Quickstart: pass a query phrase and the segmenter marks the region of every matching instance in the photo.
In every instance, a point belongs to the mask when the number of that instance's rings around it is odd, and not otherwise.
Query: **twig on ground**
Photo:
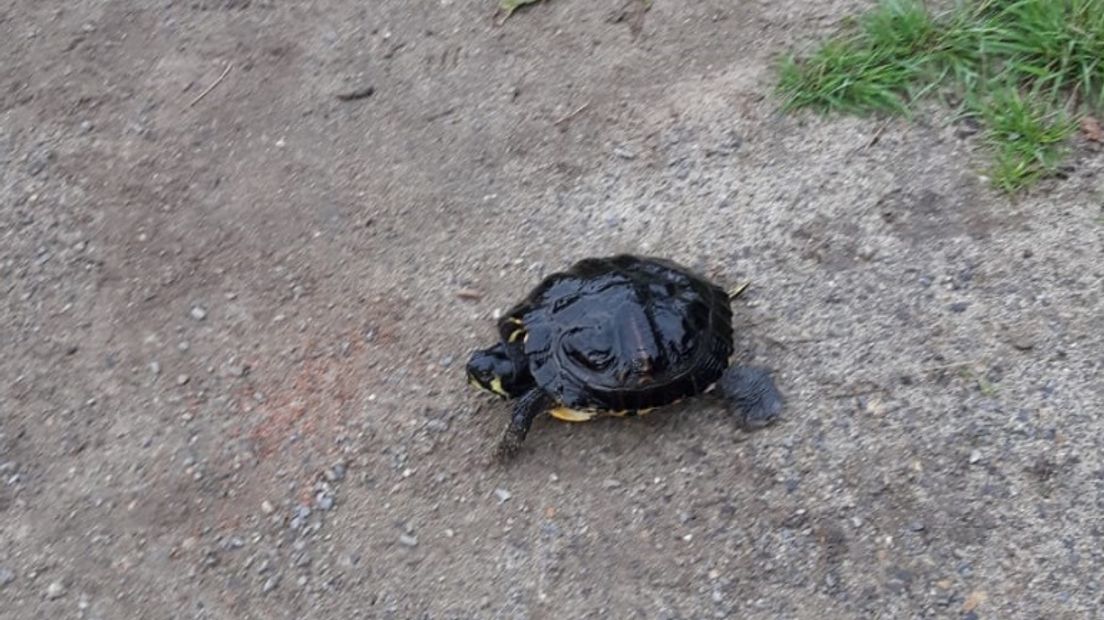
[[[222,82],[231,70],[233,66],[233,62],[228,62],[224,70],[216,80],[190,102],[188,107],[192,107],[205,97],[216,87]]]
[[[553,122],[553,126],[554,125],[558,126],[572,119],[584,111],[590,106],[590,102],[588,102],[583,104],[579,107],[570,113]]]

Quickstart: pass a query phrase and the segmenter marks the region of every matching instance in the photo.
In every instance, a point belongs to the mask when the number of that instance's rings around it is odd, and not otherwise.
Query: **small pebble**
[[[203,321],[207,316],[207,310],[201,306],[197,305],[192,307],[190,311],[190,315],[194,320],[199,321]]]
[[[909,527],[912,531],[917,532],[924,531],[925,527],[924,523],[920,521],[914,521],[909,524]]]
[[[15,573],[11,570],[5,567],[0,567],[0,588],[4,587],[10,584],[14,581],[16,577]]]
[[[602,483],[602,487],[608,490],[617,488],[621,486],[621,482],[615,479],[605,479]]]
[[[267,593],[273,590],[278,586],[280,579],[280,575],[274,575],[268,578],[264,583],[262,587],[262,592]]]
[[[190,377],[185,374],[181,374],[177,376],[176,382],[178,386],[182,386],[186,384],[190,381]]]
[[[149,365],[149,370],[152,374],[156,375],[160,374],[161,370],[160,364],[156,361],[152,361]]]
[[[50,600],[55,600],[65,595],[66,589],[62,583],[56,581],[50,583],[47,588],[45,594],[46,598]]]
[[[512,495],[509,491],[503,488],[496,488],[494,493],[500,504],[505,502],[511,499]]]
[[[969,464],[976,464],[982,460],[982,456],[979,450],[976,449],[970,452],[969,459]]]
[[[333,496],[327,493],[319,493],[316,497],[315,505],[319,510],[328,511],[334,506],[334,500]]]
[[[399,542],[403,545],[409,547],[414,547],[418,545],[418,540],[416,536],[404,533],[399,536]]]
[[[275,508],[272,503],[267,500],[263,500],[261,504],[261,511],[266,515],[274,513]]]
[[[304,505],[300,505],[295,508],[294,514],[289,524],[292,530],[296,530],[301,529],[305,524],[311,513],[310,507]]]
[[[324,471],[324,476],[327,481],[334,482],[344,479],[346,472],[346,467],[344,463],[337,463],[330,468]]]
[[[969,302],[957,302],[949,305],[950,311],[956,313],[962,313],[966,311],[970,305]]]

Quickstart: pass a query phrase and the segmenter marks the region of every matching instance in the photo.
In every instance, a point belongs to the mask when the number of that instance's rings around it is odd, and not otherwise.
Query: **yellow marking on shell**
[[[523,329],[518,329],[513,331],[508,338],[508,342],[512,343],[516,341],[520,337],[527,336],[526,330],[522,328]]]
[[[508,397],[508,394],[504,388],[502,384],[501,378],[496,376],[491,381],[489,388],[492,392],[504,397]]]
[[[590,420],[596,416],[596,412],[578,410],[562,407],[556,407],[548,411],[552,416],[560,420],[570,422],[582,422]]]
[[[580,410],[563,407],[557,407],[548,411],[552,416],[562,421],[575,422],[582,422],[591,420],[598,417],[612,416],[621,418],[629,416],[631,412],[627,410],[610,411],[600,410]],[[654,408],[636,410],[635,415],[644,415],[652,411]]]
[[[516,317],[514,317],[510,316],[512,317],[507,317],[507,320],[517,325],[523,325],[523,321]]]

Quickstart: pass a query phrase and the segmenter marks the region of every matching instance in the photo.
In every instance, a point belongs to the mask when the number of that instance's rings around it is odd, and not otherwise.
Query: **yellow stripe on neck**
[[[504,397],[508,397],[509,395],[503,386],[502,381],[500,377],[494,377],[490,383],[489,389],[493,392],[499,395]]]

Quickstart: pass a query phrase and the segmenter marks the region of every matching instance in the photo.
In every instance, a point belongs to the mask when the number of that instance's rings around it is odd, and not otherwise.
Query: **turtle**
[[[580,422],[607,415],[630,417],[704,393],[719,393],[746,431],[766,426],[777,420],[784,403],[768,368],[729,365],[734,350],[731,302],[747,285],[731,293],[669,259],[620,253],[615,256],[584,258],[565,271],[546,276],[526,297],[498,319],[498,343],[472,352],[465,369],[469,384],[515,402],[510,420],[494,454],[502,461],[517,455],[535,417],[545,411],[563,421]]]

